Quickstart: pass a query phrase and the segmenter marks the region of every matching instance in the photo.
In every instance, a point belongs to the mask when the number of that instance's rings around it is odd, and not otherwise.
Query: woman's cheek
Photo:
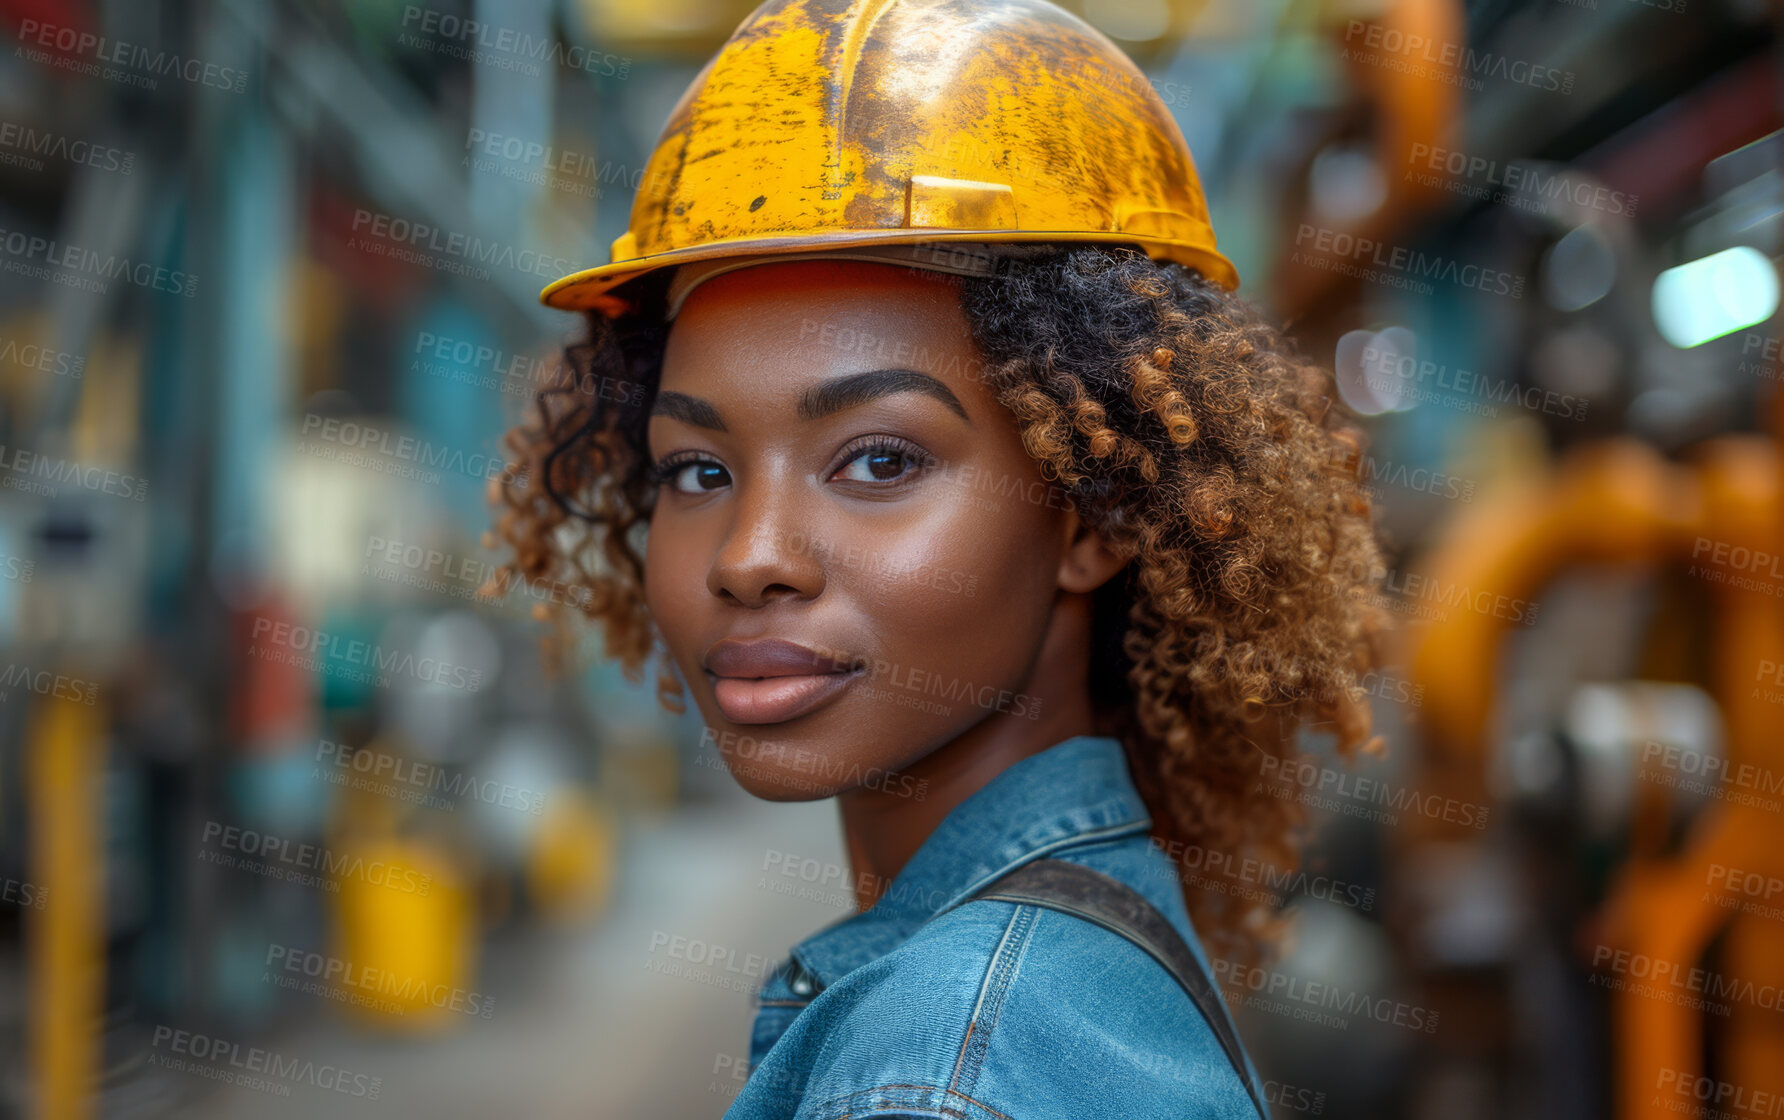
[[[974,685],[997,685],[1012,671],[1021,671],[1050,610],[1057,561],[1044,546],[1040,528],[1028,523],[974,524],[968,515],[945,527],[934,526],[923,544],[883,554],[879,571],[856,570],[850,579],[875,616],[876,629],[918,669],[975,678]]]
[[[644,562],[644,599],[646,607],[664,641],[687,673],[683,636],[688,630],[688,616],[706,593],[704,580],[692,567],[690,549],[679,546],[672,527],[665,523],[653,524],[647,540]]]
[[[897,534],[855,534],[849,545],[835,550],[829,558],[832,579],[846,581],[854,595],[885,622],[902,629],[907,624],[920,623],[926,630],[960,621],[978,605],[963,593],[976,575],[978,588],[985,586],[986,567],[999,561],[983,552],[983,543],[959,517],[942,516],[922,519],[902,528]]]

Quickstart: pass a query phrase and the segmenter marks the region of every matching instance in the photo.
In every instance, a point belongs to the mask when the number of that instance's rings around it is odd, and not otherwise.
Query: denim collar
[[[1152,822],[1130,776],[1121,742],[1109,736],[1076,736],[1014,763],[950,812],[901,869],[875,906],[832,923],[792,948],[793,958],[824,987],[898,946],[924,922],[1010,870],[1068,845],[1146,831]]]

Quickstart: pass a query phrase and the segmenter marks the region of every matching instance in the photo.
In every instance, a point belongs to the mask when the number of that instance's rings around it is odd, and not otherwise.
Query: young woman
[[[842,4],[791,0],[759,8],[695,82],[666,127],[612,264],[558,281],[546,302],[588,309],[589,334],[509,439],[518,461],[501,484],[499,530],[518,574],[586,586],[583,610],[633,675],[660,646],[659,694],[674,709],[688,691],[736,781],[766,800],[837,798],[861,910],[802,941],[759,993],[749,1077],[728,1118],[1255,1116],[1258,1080],[1207,980],[1213,962],[1252,961],[1270,932],[1267,907],[1228,890],[1245,858],[1292,868],[1299,808],[1264,777],[1295,752],[1295,728],[1313,722],[1353,750],[1370,730],[1355,678],[1372,662],[1369,581],[1379,564],[1367,502],[1349,465],[1358,446],[1324,372],[1231,294],[1181,136],[1131,63],[1075,17],[1035,1]],[[951,112],[980,132],[1014,103],[1024,118],[982,145],[936,127]]]

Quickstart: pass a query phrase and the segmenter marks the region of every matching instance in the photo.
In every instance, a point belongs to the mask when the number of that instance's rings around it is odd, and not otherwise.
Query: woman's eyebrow
[[[806,420],[819,419],[846,408],[853,407],[880,397],[901,392],[917,392],[933,397],[948,407],[971,425],[971,421],[958,399],[946,385],[931,375],[907,369],[879,369],[852,374],[828,380],[807,390],[801,397],[797,410],[799,417]]]
[[[729,431],[714,405],[704,399],[672,391],[665,390],[658,393],[650,416],[663,416],[695,426],[721,432]]]
[[[796,408],[801,420],[815,420],[881,397],[902,392],[916,392],[933,397],[951,409],[972,427],[972,422],[954,393],[936,377],[916,371],[901,369],[880,369],[851,374],[828,380],[803,392]],[[663,391],[658,394],[651,416],[660,415],[714,431],[728,431],[716,407],[704,399],[672,391]]]

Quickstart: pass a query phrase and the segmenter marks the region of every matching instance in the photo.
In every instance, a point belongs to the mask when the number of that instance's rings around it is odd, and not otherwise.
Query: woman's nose
[[[730,517],[708,573],[708,590],[714,595],[755,609],[784,596],[810,600],[822,592],[827,578],[812,527],[809,505],[795,481],[762,479],[750,484],[738,484],[730,508]]]

